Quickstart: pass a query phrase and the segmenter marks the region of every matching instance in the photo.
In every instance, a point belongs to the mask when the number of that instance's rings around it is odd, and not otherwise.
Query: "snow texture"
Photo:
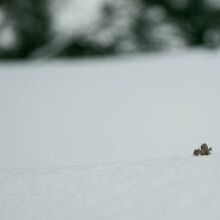
[[[22,167],[69,166],[76,164],[90,164],[108,162],[113,162],[185,155],[191,155],[192,149],[205,142],[213,146],[220,146],[219,136],[220,113],[219,96],[219,71],[220,66],[219,53],[199,52],[181,54],[175,53],[169,55],[165,54],[157,57],[150,56],[122,58],[99,60],[39,62],[24,64],[1,65],[0,72],[0,101],[1,105],[0,112],[0,168]]]
[[[61,61],[20,63],[0,64],[0,70],[0,207],[0,220],[58,220],[62,219],[93,220],[113,219],[118,220],[150,219],[185,220],[218,220],[220,216],[218,208],[220,201],[220,155],[218,151],[220,144],[219,135],[220,113],[219,96],[219,70],[220,66],[219,52],[212,53],[201,51],[167,54],[157,56],[122,57],[117,59]],[[207,142],[214,152],[209,156],[199,157],[192,156],[193,150],[203,142]]]
[[[62,219],[69,220],[73,219],[84,220],[113,220],[135,220],[156,219],[173,220],[177,219],[182,220],[205,220],[209,219],[216,220],[220,218],[219,210],[220,194],[220,171],[219,167],[220,154],[202,157],[184,157],[156,160],[149,160],[133,163],[125,163],[98,165],[97,166],[48,169],[10,170],[0,172],[0,218],[3,220],[28,220],[32,219],[39,220],[58,220]]]

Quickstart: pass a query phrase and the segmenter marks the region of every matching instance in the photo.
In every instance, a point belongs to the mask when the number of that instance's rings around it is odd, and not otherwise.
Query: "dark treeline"
[[[49,42],[50,36],[49,38],[50,32],[50,17],[48,11],[48,5],[46,0],[1,0],[0,3],[6,15],[5,19],[6,23],[12,25],[18,42],[14,49],[7,50],[2,50],[0,54],[2,58],[24,58],[28,57],[33,51],[45,44]]]
[[[220,46],[220,9],[212,4],[207,0],[187,0],[183,1],[173,0],[130,0],[128,5],[128,1],[125,0],[123,5],[119,7],[113,3],[115,1],[110,1],[104,4],[101,10],[101,19],[98,27],[88,33],[72,34],[69,40],[52,53],[53,48],[49,49],[51,56],[74,57],[108,55],[124,53],[152,51],[156,51],[174,47],[197,47],[216,48]],[[8,25],[12,26],[16,36],[16,45],[10,49],[0,48],[0,58],[26,58],[31,57],[34,52],[42,48],[47,48],[55,38],[51,33],[51,18],[49,10],[50,5],[48,0],[0,0],[0,7],[5,13],[5,24],[1,25],[1,29]],[[104,43],[99,39],[103,34],[108,32],[109,40]],[[122,27],[117,26],[120,20],[120,12],[126,22]],[[136,11],[132,14],[132,8]],[[47,55],[42,52],[41,55]]]
[[[184,34],[188,45],[197,46],[202,46],[202,45],[210,47],[215,47],[219,45],[220,39],[216,39],[216,35],[219,34],[220,26],[220,8],[215,7],[207,0],[194,0],[182,1],[185,3],[181,5],[181,1],[161,0],[141,0],[147,5],[156,5],[154,4],[160,5],[165,9],[170,19],[178,25]],[[215,36],[213,35],[215,31]]]

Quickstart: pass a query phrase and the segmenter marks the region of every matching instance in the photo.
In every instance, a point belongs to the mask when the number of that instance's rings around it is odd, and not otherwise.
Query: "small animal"
[[[193,155],[195,156],[199,156],[199,155],[203,156],[203,155],[200,149],[195,149]]]
[[[212,150],[212,148],[209,148],[207,144],[205,143],[201,145],[201,151],[202,151],[204,155],[209,155]]]
[[[202,144],[200,148],[194,150],[194,151],[193,155],[197,156],[202,155],[200,156],[209,155],[211,153],[212,149],[213,148],[209,148],[207,144],[205,143],[203,144]]]

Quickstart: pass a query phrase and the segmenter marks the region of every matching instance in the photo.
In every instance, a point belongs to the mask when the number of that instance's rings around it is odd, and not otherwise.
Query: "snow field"
[[[186,157],[139,161],[140,162],[127,163],[107,164],[84,167],[74,167],[42,169],[15,169],[0,172],[0,219],[5,220],[19,219],[26,220],[30,219],[43,220],[58,220],[63,219],[67,220],[74,219],[82,220],[121,219],[131,220],[136,219],[184,219],[201,220],[210,219],[215,220],[219,219],[219,200],[220,192],[219,188],[220,172],[219,165],[220,157],[217,153],[207,157]]]
[[[155,220],[159,219],[172,220],[219,220],[220,177],[219,130],[220,119],[219,114],[220,110],[219,99],[219,70],[220,66],[219,52],[211,53],[200,51],[180,54],[166,54],[159,56],[122,57],[116,59],[40,62],[0,64],[0,214],[0,220],[112,220]],[[198,157],[192,156],[193,150],[206,141],[214,152],[210,156]]]
[[[220,66],[219,53],[210,53],[202,51],[179,54],[166,54],[159,56],[122,57],[116,59],[40,62],[25,64],[0,65],[0,101],[1,105],[0,112],[0,168],[27,167],[36,167],[67,166],[118,162],[191,155],[193,150],[205,141],[216,153],[220,144],[219,135],[220,113],[219,96],[219,70]]]

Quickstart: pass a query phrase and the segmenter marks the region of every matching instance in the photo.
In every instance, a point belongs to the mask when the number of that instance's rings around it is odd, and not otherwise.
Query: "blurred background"
[[[29,59],[45,57],[84,57],[139,53],[156,51],[173,50],[178,50],[193,47],[202,47],[212,49],[217,49],[220,45],[220,1],[216,0],[106,0],[88,0],[84,1],[80,0],[0,0],[0,59]]]

